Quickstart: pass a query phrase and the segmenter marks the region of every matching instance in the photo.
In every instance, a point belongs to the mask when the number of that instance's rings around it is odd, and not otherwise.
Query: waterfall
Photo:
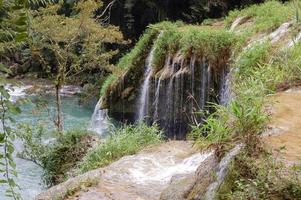
[[[228,168],[230,163],[233,159],[240,151],[243,146],[244,145],[240,144],[238,145],[237,145],[228,153],[226,155],[221,161],[218,166],[217,172],[216,175],[216,181],[210,184],[207,191],[205,195],[205,199],[208,200],[213,200],[215,197],[216,193],[220,186],[223,182],[225,177],[227,174]]]
[[[145,117],[148,113],[147,114],[149,99],[148,97],[149,93],[149,89],[150,81],[152,73],[152,63],[154,55],[154,52],[155,48],[152,48],[152,49],[147,58],[146,63],[146,70],[144,74],[144,81],[142,87],[141,94],[139,100],[139,108],[138,121],[143,121]]]
[[[144,78],[143,83],[140,89],[137,112],[135,114],[139,122],[144,120],[149,124],[156,123],[165,133],[168,138],[184,139],[189,129],[189,124],[194,123],[202,123],[203,117],[199,115],[195,116],[195,112],[201,110],[205,111],[211,108],[207,108],[208,102],[221,103],[227,102],[229,91],[229,87],[224,85],[228,79],[227,63],[211,63],[207,57],[199,56],[193,54],[187,57],[179,51],[173,55],[170,51],[166,56],[164,65],[159,68],[154,72],[152,64],[154,57],[155,50],[154,45],[147,57],[145,64]]]
[[[227,105],[231,98],[231,88],[230,90],[231,84],[231,72],[228,72],[227,69],[223,69],[221,73],[221,77],[220,88],[221,88],[220,95],[220,100],[219,104],[222,105]]]
[[[108,131],[109,123],[108,114],[108,110],[106,109],[100,109],[100,107],[102,104],[102,98],[100,98],[100,99],[96,105],[92,116],[90,125],[88,129],[89,130],[95,132],[100,135],[102,136]]]

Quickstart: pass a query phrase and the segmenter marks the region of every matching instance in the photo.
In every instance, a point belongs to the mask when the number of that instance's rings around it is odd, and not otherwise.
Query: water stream
[[[150,200],[159,199],[162,191],[170,184],[173,177],[186,176],[195,172],[198,167],[207,157],[213,154],[211,153],[194,153],[193,155],[191,144],[183,141],[173,141],[162,144],[158,146],[131,156],[126,156],[104,168],[104,172],[98,185],[93,187],[71,199],[74,200],[103,199],[110,200],[123,200],[127,199],[130,200],[139,199]]]
[[[233,159],[240,151],[243,146],[242,144],[238,144],[240,145],[236,145],[232,150],[228,152],[220,162],[218,166],[217,172],[216,175],[216,181],[210,184],[205,195],[205,199],[208,200],[214,200],[216,193],[223,182],[227,174],[229,165],[230,163]]]
[[[100,109],[102,102],[102,98],[100,98],[100,99],[96,105],[94,110],[88,130],[95,132],[101,136],[105,136],[108,130],[109,126],[110,122],[109,124],[108,110],[106,109]]]
[[[138,119],[139,121],[143,121],[145,117],[148,106],[149,101],[148,97],[150,81],[152,73],[152,66],[153,56],[155,48],[153,48],[148,56],[148,57],[146,61],[146,69],[144,75],[144,81],[142,87],[140,96],[139,101]]]

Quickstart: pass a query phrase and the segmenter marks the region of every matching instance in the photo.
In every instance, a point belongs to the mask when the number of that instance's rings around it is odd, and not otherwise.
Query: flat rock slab
[[[281,92],[273,96],[274,104],[272,110],[272,116],[271,121],[269,127],[271,128],[264,134],[268,136],[263,139],[266,145],[272,149],[276,156],[276,154],[289,163],[300,163],[301,159],[301,88],[294,88],[296,89],[291,89],[285,92]]]

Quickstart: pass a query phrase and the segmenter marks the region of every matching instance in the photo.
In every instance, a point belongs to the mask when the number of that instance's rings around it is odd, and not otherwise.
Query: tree
[[[53,72],[53,77],[56,94],[56,101],[57,113],[55,123],[58,131],[63,132],[63,121],[61,113],[61,102],[60,91],[68,79],[73,76],[78,76],[84,72],[91,71],[96,68],[112,68],[109,62],[112,57],[118,53],[118,51],[107,51],[104,44],[119,44],[123,42],[123,36],[117,27],[111,26],[102,26],[93,18],[95,8],[101,6],[101,3],[93,0],[81,0],[75,4],[72,14],[70,16],[66,16],[63,14],[58,14],[58,11],[62,3],[60,3],[39,9],[34,16],[31,29],[34,40],[30,45],[32,55],[39,59],[43,66],[46,67]],[[53,58],[52,60],[48,61],[42,53],[48,52]]]

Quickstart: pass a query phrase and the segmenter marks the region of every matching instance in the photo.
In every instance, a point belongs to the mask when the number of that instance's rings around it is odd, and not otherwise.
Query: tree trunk
[[[60,133],[64,132],[63,131],[63,122],[61,108],[61,100],[60,91],[61,87],[58,83],[56,86],[56,101],[57,113],[57,117],[56,121],[57,131]]]

